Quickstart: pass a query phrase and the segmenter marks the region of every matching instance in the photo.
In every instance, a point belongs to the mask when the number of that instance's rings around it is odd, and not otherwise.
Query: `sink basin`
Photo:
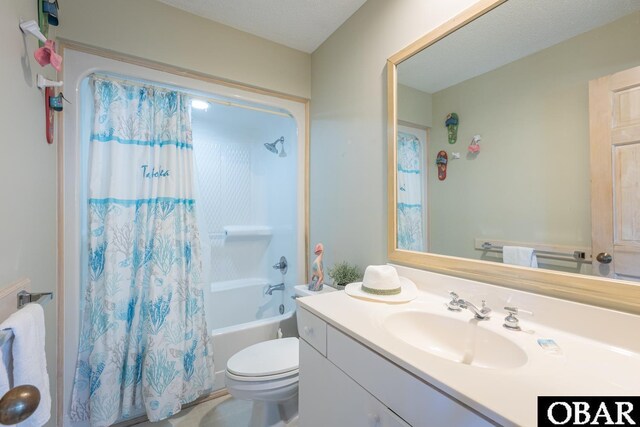
[[[383,321],[383,326],[390,334],[412,346],[429,353],[451,361],[477,367],[499,369],[517,368],[525,364],[528,358],[525,352],[516,344],[503,336],[481,326],[482,322],[472,319],[471,313],[459,313],[469,318],[468,320],[460,320],[421,311],[405,311],[389,315]]]

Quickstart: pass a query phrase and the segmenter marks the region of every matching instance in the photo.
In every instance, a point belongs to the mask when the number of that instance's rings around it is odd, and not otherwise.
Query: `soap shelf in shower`
[[[262,238],[267,238],[272,236],[273,232],[272,228],[268,226],[225,226],[221,232],[211,232],[209,235],[210,239],[226,239],[237,238],[241,239]]]

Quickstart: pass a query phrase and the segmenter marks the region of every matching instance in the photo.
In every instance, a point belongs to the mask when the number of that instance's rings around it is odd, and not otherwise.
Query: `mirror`
[[[594,260],[601,250],[592,245],[592,228],[601,227],[601,219],[592,220],[591,183],[593,170],[590,157],[589,81],[640,66],[640,2],[633,0],[540,0],[534,4],[526,0],[495,1],[476,5],[389,59],[389,229],[389,258],[394,261],[475,278],[497,277],[510,286],[517,286],[514,277],[530,281],[533,288],[544,278],[566,294],[563,279],[550,272],[559,272],[595,276],[575,283],[595,287],[620,281],[604,281],[596,276],[633,280],[640,279],[640,275],[618,273],[609,265]],[[634,89],[624,98],[628,109],[640,108],[640,89]],[[532,264],[531,252],[503,247],[514,246],[532,249],[538,265]],[[640,148],[630,156],[640,169]],[[535,268],[515,270],[502,261]],[[640,189],[631,197],[640,203]],[[640,230],[635,237],[640,242]]]

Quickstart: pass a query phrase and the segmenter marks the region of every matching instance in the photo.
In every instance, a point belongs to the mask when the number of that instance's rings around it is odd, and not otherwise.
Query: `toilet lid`
[[[298,338],[292,337],[262,342],[248,347],[238,352],[228,360],[227,369],[230,373],[241,376],[256,377],[260,377],[280,374],[298,369],[299,353],[299,345]]]

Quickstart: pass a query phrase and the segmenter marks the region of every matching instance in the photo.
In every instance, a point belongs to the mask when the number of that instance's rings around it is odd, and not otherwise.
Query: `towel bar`
[[[23,290],[17,293],[17,308],[19,309],[23,307],[27,304],[32,302],[41,304],[41,305],[53,299],[53,292],[41,293],[30,293]],[[4,329],[0,331],[0,347],[10,340],[13,336],[13,331],[10,329]]]
[[[536,253],[542,253],[551,255],[564,256],[571,257],[577,260],[585,260],[586,256],[585,252],[576,250],[572,253],[564,252],[550,251],[538,250],[534,248]],[[503,247],[499,245],[495,245],[489,242],[484,242],[481,247],[486,250],[493,250],[502,251]]]
[[[36,302],[42,305],[43,304],[53,299],[53,292],[39,293],[32,293],[22,290],[17,295],[17,308],[20,309],[25,305],[29,303]]]

